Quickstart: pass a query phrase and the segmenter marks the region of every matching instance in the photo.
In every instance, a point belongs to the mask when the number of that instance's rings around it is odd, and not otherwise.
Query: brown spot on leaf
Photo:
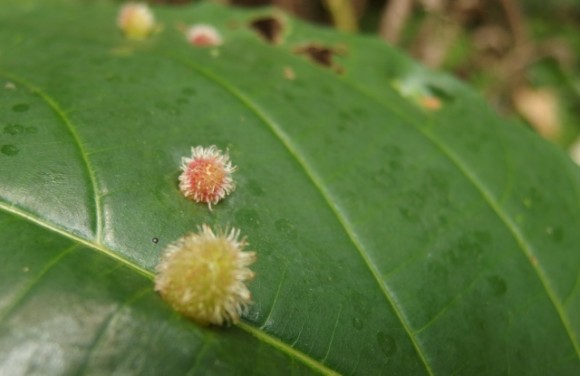
[[[294,80],[296,77],[296,75],[294,71],[290,66],[286,66],[283,71],[284,75],[285,78],[289,80]]]
[[[422,107],[428,110],[434,111],[439,110],[442,106],[442,101],[438,98],[434,96],[430,96],[428,95],[421,98],[420,99],[420,103]]]
[[[299,55],[303,55],[307,56],[310,60],[318,64],[332,69],[338,73],[343,73],[343,68],[341,67],[332,60],[335,55],[342,55],[345,53],[343,48],[333,48],[320,45],[316,44],[307,44],[309,45],[302,46],[295,49],[294,52]]]
[[[282,38],[283,24],[278,18],[271,16],[256,18],[250,23],[250,27],[269,43],[272,44],[279,44]]]

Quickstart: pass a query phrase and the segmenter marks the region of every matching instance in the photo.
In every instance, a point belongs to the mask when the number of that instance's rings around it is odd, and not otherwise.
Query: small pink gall
[[[229,155],[221,151],[214,145],[207,148],[200,146],[192,147],[191,152],[192,154],[190,158],[184,157],[181,164],[182,173],[179,177],[179,188],[185,197],[196,202],[207,203],[209,208],[217,203],[235,190],[235,184],[232,178],[232,173],[236,171],[237,167],[232,165],[229,159]]]
[[[189,43],[195,46],[202,47],[215,47],[221,45],[223,42],[222,38],[220,34],[215,27],[205,24],[198,24],[190,27],[186,32],[186,37]]]

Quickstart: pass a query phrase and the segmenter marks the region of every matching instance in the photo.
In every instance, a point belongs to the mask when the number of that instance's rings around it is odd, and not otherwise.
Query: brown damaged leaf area
[[[251,21],[249,26],[259,35],[267,42],[271,44],[280,44],[282,41],[282,35],[284,27],[282,22],[276,17],[272,16],[267,16],[265,17],[257,18]]]
[[[317,64],[331,69],[340,74],[344,73],[344,69],[333,60],[334,56],[341,56],[346,54],[346,47],[340,47],[334,48],[312,43],[294,49],[294,54],[306,56],[308,59]]]

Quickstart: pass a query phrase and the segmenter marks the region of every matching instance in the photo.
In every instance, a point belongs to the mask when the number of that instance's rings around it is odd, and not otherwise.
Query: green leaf
[[[51,5],[35,0],[0,4],[0,292],[0,374],[298,374],[311,373],[374,374],[574,374],[580,364],[580,172],[564,154],[527,130],[497,117],[478,96],[446,75],[429,72],[377,39],[341,34],[303,24],[273,10],[245,11],[208,4],[176,8],[154,8],[163,30],[143,43],[126,42],[115,27],[117,6],[101,3],[94,5]],[[201,224],[238,226],[257,252],[256,278],[250,285],[255,302],[240,325],[228,328],[201,328],[173,313],[153,291],[153,271],[164,246]],[[237,191],[212,209],[183,199],[177,187],[180,160],[194,145],[214,145],[228,150],[236,166]],[[179,26],[195,22],[213,23],[224,35],[224,45],[218,49],[196,48],[186,43]],[[269,45],[248,26],[252,19],[269,15],[280,17],[284,30],[281,44]],[[333,67],[318,65],[302,54],[308,44],[330,47],[335,53]],[[437,110],[423,109],[420,102],[426,98],[442,107]]]

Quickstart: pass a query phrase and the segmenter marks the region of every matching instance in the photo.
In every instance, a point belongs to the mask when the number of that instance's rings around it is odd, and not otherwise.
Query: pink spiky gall
[[[228,154],[221,151],[214,145],[206,148],[199,146],[191,148],[191,157],[186,157],[182,158],[181,166],[182,172],[179,178],[179,187],[184,196],[189,199],[199,203],[206,203],[210,209],[221,200],[235,190],[235,183],[231,175],[238,169],[231,164]]]
[[[210,25],[204,24],[197,24],[188,28],[186,32],[186,38],[190,44],[199,47],[215,47],[221,45],[223,42],[221,35],[218,30],[214,27]]]

